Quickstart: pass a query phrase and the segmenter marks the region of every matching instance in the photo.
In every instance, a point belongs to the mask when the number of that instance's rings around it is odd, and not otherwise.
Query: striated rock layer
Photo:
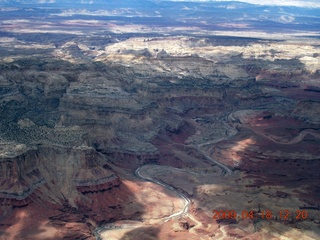
[[[103,159],[94,149],[86,147],[81,147],[73,148],[48,146],[39,146],[35,149],[29,149],[22,153],[16,156],[1,157],[1,172],[0,176],[1,184],[0,202],[1,214],[1,221],[7,222],[3,226],[10,225],[17,226],[13,219],[22,212],[34,212],[34,216],[36,220],[50,219],[49,223],[54,225],[53,231],[58,232],[61,224],[63,225],[74,222],[79,224],[72,227],[74,232],[88,228],[87,237],[92,236],[92,228],[87,227],[86,224],[92,222],[91,224],[106,221],[114,216],[103,215],[97,218],[96,214],[100,215],[101,207],[94,208],[96,199],[102,197],[106,199],[117,191],[121,192],[121,182],[116,174],[111,170],[103,167],[104,162]],[[68,238],[75,239],[74,233],[67,237],[70,233],[69,229],[65,234],[57,233],[59,236]],[[82,233],[78,233],[79,238],[84,238]],[[113,204],[111,200],[104,205]],[[37,208],[42,205],[43,210]],[[96,198],[94,194],[100,195]]]

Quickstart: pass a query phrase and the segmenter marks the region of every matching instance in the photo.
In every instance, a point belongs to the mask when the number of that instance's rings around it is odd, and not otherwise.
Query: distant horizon
[[[301,0],[289,0],[285,1],[277,0],[159,0],[159,2],[163,1],[182,2],[240,2],[252,4],[257,5],[279,6],[288,6],[301,7],[316,8],[320,8],[320,4],[319,1],[315,0],[309,0],[305,1]]]
[[[316,0],[309,0],[305,1],[301,0],[289,0],[285,1],[275,0],[137,0],[137,2],[187,2],[202,3],[209,2],[231,2],[229,3],[235,2],[251,4],[257,5],[272,6],[294,7],[313,8],[320,8],[320,2]],[[52,0],[0,0],[0,4],[4,3],[7,4],[49,4],[64,3],[69,4],[71,3],[76,4],[93,5],[96,3],[102,4],[100,3],[108,4],[109,1],[93,0],[84,0],[72,1]]]

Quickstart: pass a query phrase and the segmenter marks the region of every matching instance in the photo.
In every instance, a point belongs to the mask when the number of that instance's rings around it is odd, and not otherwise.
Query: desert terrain
[[[202,21],[183,22],[183,16],[173,23],[164,17],[162,23],[156,20],[145,12],[122,9],[118,11],[64,10],[59,12],[56,8],[28,9],[33,12],[31,18],[26,8],[5,7],[1,8],[0,57],[0,240],[49,239],[122,239],[196,239],[239,239],[308,240],[320,238],[320,42],[319,33],[310,24],[309,29],[273,30],[285,22],[276,22],[272,31],[259,31],[257,24],[250,27],[249,22],[233,24],[217,22],[212,25]],[[130,21],[120,16],[130,14]],[[233,210],[237,216],[227,215]]]

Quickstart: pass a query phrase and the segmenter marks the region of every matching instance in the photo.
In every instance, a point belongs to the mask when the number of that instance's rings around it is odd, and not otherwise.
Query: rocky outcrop
[[[27,204],[30,200],[30,195],[38,195],[38,197],[46,199],[46,194],[49,194],[51,198],[61,202],[64,199],[68,199],[72,203],[77,196],[81,196],[78,192],[87,192],[104,191],[109,189],[116,185],[118,186],[121,183],[115,173],[102,167],[103,162],[100,157],[93,149],[87,148],[88,149],[74,148],[70,149],[66,148],[39,147],[39,149],[29,150],[17,156],[13,157],[1,157],[1,203],[9,205],[11,200],[16,205],[20,205]]]
[[[293,116],[308,122],[316,124],[320,124],[320,102],[318,101],[311,100],[307,101],[302,101],[297,104],[293,112]]]
[[[0,194],[0,201],[2,205],[6,205],[19,206],[27,205],[32,199],[31,195],[35,195],[38,191],[40,187],[46,183],[46,182],[39,169],[39,157],[37,151],[31,149],[30,151],[23,153],[20,155],[12,157],[2,157],[0,161],[1,168],[0,181],[1,181],[0,186],[1,191]]]
[[[0,201],[1,225],[5,222],[9,224],[19,224],[14,219],[17,214],[21,214],[25,211],[30,212],[34,211],[41,206],[46,206],[47,210],[37,210],[43,212],[40,215],[35,213],[33,221],[36,225],[40,221],[48,221],[54,227],[62,230],[56,233],[56,238],[71,239],[91,239],[93,232],[92,224],[99,223],[114,217],[108,210],[105,214],[99,214],[102,208],[108,209],[109,205],[114,205],[115,201],[110,201],[102,206],[96,203],[97,199],[106,199],[121,191],[128,193],[121,188],[122,183],[120,179],[110,167],[105,168],[103,167],[106,163],[102,156],[93,149],[88,147],[73,147],[73,148],[53,146],[39,146],[33,149],[23,149],[20,145],[21,152],[15,151],[16,156],[10,155],[9,147],[2,146],[2,155],[0,161]],[[5,151],[8,156],[3,156]]]

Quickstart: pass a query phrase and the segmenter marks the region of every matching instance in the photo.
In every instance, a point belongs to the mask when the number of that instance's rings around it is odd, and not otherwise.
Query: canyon
[[[109,21],[107,34],[102,20],[89,20],[69,19],[57,22],[53,13],[52,22],[1,20],[0,51],[2,55],[0,62],[0,239],[190,239],[318,239],[320,235],[320,175],[319,171],[320,149],[320,40],[309,32],[269,33],[250,31],[209,32],[199,29],[182,35],[179,29],[155,28]],[[214,220],[214,210],[235,211],[237,218],[221,217]],[[273,212],[269,219],[261,217],[267,210]],[[244,211],[255,213],[255,218],[243,216]],[[286,211],[290,213],[286,218],[278,213]],[[302,211],[308,215],[299,216]]]

